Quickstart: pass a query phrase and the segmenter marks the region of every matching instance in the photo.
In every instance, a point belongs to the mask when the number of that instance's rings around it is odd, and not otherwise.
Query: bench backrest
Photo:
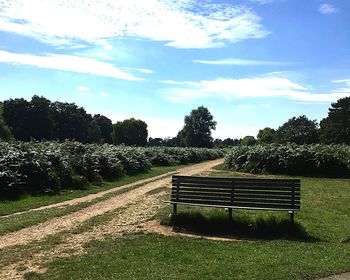
[[[172,178],[172,184],[171,201],[173,202],[223,207],[230,207],[252,209],[294,210],[300,210],[300,179],[273,179],[239,178],[196,177],[192,176],[182,176],[174,175]]]

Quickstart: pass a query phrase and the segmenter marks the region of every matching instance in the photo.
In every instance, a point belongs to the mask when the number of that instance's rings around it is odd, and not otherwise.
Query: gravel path
[[[90,206],[70,214],[60,217],[54,218],[46,222],[26,228],[4,235],[0,237],[0,249],[10,246],[26,244],[32,241],[39,240],[67,229],[73,229],[94,216],[101,215],[107,212],[112,211],[125,206],[131,203],[148,192],[158,188],[170,185],[171,180],[171,176],[169,175],[146,184],[138,188],[122,194],[117,195],[101,202],[96,203]],[[222,163],[223,159],[216,160],[197,164],[179,169],[177,173],[184,175],[190,175],[199,174],[209,170],[213,167]],[[101,192],[93,195],[88,196],[90,200],[101,196]],[[75,204],[86,201],[83,197],[75,200]],[[143,180],[128,185],[128,186],[141,184]],[[119,187],[118,190],[127,187]]]

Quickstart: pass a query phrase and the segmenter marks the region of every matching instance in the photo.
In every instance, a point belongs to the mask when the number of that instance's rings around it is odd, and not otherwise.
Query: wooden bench
[[[274,210],[279,211],[289,211],[291,222],[294,222],[294,212],[300,210],[300,179],[273,179],[239,178],[196,177],[192,176],[183,176],[173,175],[172,179],[171,200],[166,202],[173,205],[173,213],[177,214],[177,204],[196,206],[213,207],[224,208],[228,208],[229,216],[232,220],[232,209]]]

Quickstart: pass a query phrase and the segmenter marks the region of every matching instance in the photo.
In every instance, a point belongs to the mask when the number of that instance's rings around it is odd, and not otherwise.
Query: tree
[[[112,136],[113,127],[112,125],[112,121],[108,118],[102,115],[98,114],[93,116],[93,118],[99,127],[101,135],[102,141],[102,142],[111,144],[113,143]]]
[[[15,138],[19,140],[28,141],[32,138],[37,140],[48,139],[48,140],[52,138],[54,124],[52,119],[51,108],[51,103],[48,99],[34,95],[29,102],[23,99],[12,99],[4,101],[4,117],[9,126],[12,127]]]
[[[33,139],[40,140],[44,139],[48,140],[52,139],[54,123],[53,123],[51,111],[51,101],[41,96],[34,95],[28,105],[29,105],[27,112],[26,120],[27,120],[26,124],[28,131],[29,129],[30,138],[35,138]]]
[[[186,116],[184,121],[185,123],[183,129],[179,132],[178,136],[180,140],[180,146],[201,147],[213,147],[213,140],[211,136],[211,130],[216,130],[216,122],[214,121],[212,116],[207,108],[203,106],[198,107],[198,108],[191,111],[190,115]]]
[[[161,138],[152,138],[150,137],[148,141],[148,145],[154,147],[156,147],[163,146],[163,139]]]
[[[260,129],[257,135],[257,138],[258,142],[263,143],[272,143],[274,139],[275,130],[271,128],[267,127],[263,128],[265,129]]]
[[[0,140],[2,140],[9,141],[13,139],[13,136],[10,129],[6,123],[3,117],[3,106],[4,105],[0,104]]]
[[[294,117],[288,120],[288,121],[278,128],[275,134],[275,138],[276,142],[281,143],[288,143],[305,144],[318,143],[318,125],[316,120],[309,120],[305,115],[298,117]]]
[[[132,118],[113,124],[113,131],[112,136],[114,144],[118,145],[120,144],[124,144],[128,146],[132,145],[141,146],[146,146],[148,134],[147,125],[144,121]]]
[[[225,138],[222,142],[222,145],[227,147],[232,146],[238,146],[240,143],[239,139],[226,138],[226,140]]]
[[[320,122],[320,137],[322,142],[327,143],[343,143],[350,144],[350,97],[340,98],[336,103],[331,103],[331,108],[329,108],[328,116]]]
[[[87,136],[88,134],[87,141],[89,143],[97,143],[102,141],[101,135],[101,131],[100,128],[95,119],[91,119],[93,120],[89,123],[88,131]]]
[[[56,102],[52,104],[53,108],[52,112],[55,125],[54,134],[56,139],[61,140],[65,140],[67,139],[79,141],[85,143],[90,141],[89,133],[95,130],[91,126],[92,116],[85,111],[82,107],[78,107],[75,103],[68,103]]]
[[[28,120],[28,114],[29,102],[22,98],[19,99],[13,99],[5,100],[3,104],[3,117],[5,122],[12,130],[13,136],[14,134],[15,139],[25,141],[30,141],[30,132],[27,126]]]
[[[255,145],[256,143],[256,138],[255,140],[254,136],[246,136],[240,141],[241,143],[241,145],[252,146],[250,145]]]

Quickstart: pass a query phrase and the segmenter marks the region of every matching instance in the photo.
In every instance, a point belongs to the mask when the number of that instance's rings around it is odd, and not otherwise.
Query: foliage
[[[113,129],[111,120],[103,115],[97,114],[98,115],[94,115],[93,119],[97,124],[100,130],[102,143],[103,142],[106,143],[111,144],[113,143],[112,138],[112,133]]]
[[[255,140],[254,136],[245,136],[245,137],[241,139],[240,143],[241,145],[245,145],[249,146],[257,144],[256,143],[256,138]]]
[[[309,145],[295,145],[297,144],[281,145],[272,144],[263,146],[259,145],[250,147],[246,146],[242,146],[234,148],[225,156],[225,166],[231,169],[240,171],[256,173],[287,174],[294,175],[317,176],[340,177],[350,177],[350,147],[343,145],[323,145],[319,144]]]
[[[275,142],[280,143],[288,143],[305,144],[318,143],[318,126],[316,120],[309,120],[305,115],[298,117],[294,117],[290,119],[280,127],[277,130],[275,134]]]
[[[119,122],[115,123],[113,126],[113,132],[112,136],[114,144],[118,145],[120,144],[124,144],[128,146],[134,145],[139,146],[146,146],[148,134],[147,125],[144,121],[132,118]]]
[[[259,143],[273,143],[275,132],[275,130],[271,128],[267,127],[263,128],[265,129],[260,129],[257,135],[257,139]]]
[[[5,100],[3,104],[3,114],[5,123],[10,127],[16,140],[29,141],[32,139],[39,140],[66,140],[66,139],[79,141],[85,143],[103,142],[112,143],[111,139],[112,125],[109,119],[100,115],[96,115],[93,117],[82,108],[73,103],[52,102],[45,98],[34,95],[30,101],[21,98]]]
[[[219,150],[214,150],[195,148],[177,148],[159,147],[149,148],[118,146],[106,144],[100,145],[66,141],[61,143],[50,141],[44,142],[18,142],[12,143],[0,142],[0,199],[14,197],[27,193],[36,194],[49,193],[56,193],[65,188],[84,188],[87,182],[100,183],[104,180],[110,180],[118,178],[126,174],[134,174],[147,171],[154,165],[161,165],[166,166],[198,162],[222,157],[223,153]]]
[[[211,136],[211,130],[216,130],[216,121],[214,121],[213,117],[207,108],[203,106],[201,106],[191,111],[190,115],[185,116],[185,123],[183,129],[179,132],[178,137],[180,141],[180,146],[195,147],[213,147],[213,140]]]
[[[7,124],[6,124],[4,119],[3,118],[3,106],[0,102],[0,142],[1,140],[8,141],[13,140],[13,136],[11,131]]]
[[[322,142],[327,143],[341,143],[350,144],[350,97],[340,98],[336,103],[332,103],[329,109],[328,117],[322,120],[320,124],[320,135]]]

